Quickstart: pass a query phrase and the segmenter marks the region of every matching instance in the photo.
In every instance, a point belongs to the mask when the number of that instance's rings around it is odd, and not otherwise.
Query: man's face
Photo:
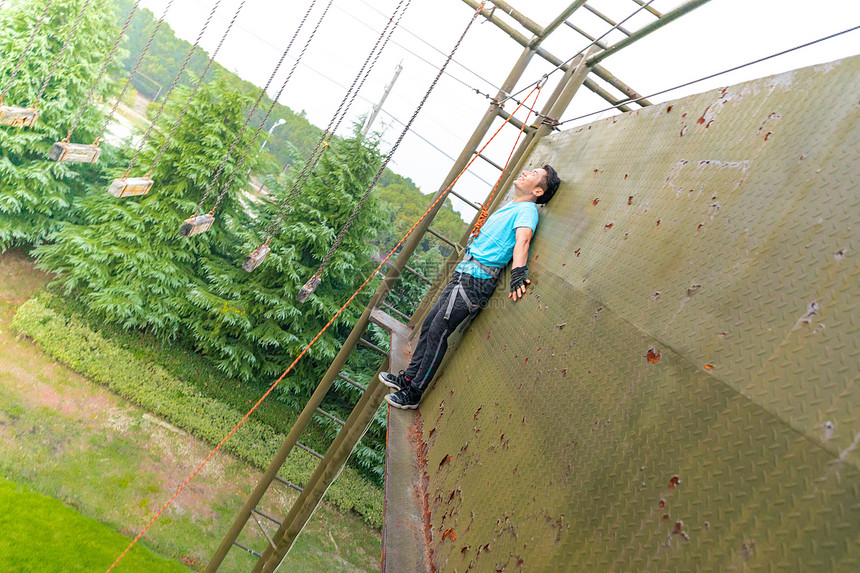
[[[536,169],[524,171],[514,182],[515,188],[524,194],[539,196],[543,194],[543,190],[541,186],[546,180],[548,176],[547,171],[541,167]]]

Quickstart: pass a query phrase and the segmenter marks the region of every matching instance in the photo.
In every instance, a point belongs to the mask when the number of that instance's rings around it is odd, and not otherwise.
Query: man
[[[467,249],[463,260],[456,268],[451,279],[424,320],[420,336],[408,369],[397,375],[387,372],[379,373],[380,380],[387,386],[398,391],[384,397],[391,406],[402,409],[416,409],[423,393],[433,378],[447,350],[447,339],[466,318],[474,315],[487,304],[494,291],[502,269],[513,259],[509,298],[515,301],[524,296],[528,284],[527,269],[529,246],[539,218],[536,204],[546,204],[553,196],[560,182],[557,172],[548,164],[540,168],[523,172],[514,183],[514,199],[487,219],[480,232]]]

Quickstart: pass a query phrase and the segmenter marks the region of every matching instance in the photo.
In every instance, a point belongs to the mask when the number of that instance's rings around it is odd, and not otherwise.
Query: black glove
[[[528,270],[528,266],[523,266],[521,267],[512,268],[511,274],[510,291],[512,293],[517,293],[518,289],[526,285]]]

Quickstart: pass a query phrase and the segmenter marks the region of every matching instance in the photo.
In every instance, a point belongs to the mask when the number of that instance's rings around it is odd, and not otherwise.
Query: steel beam
[[[560,14],[552,22],[542,29],[541,33],[538,35],[542,41],[555,31],[558,27],[565,23],[567,19],[578,9],[586,4],[586,0],[575,0]]]
[[[524,35],[518,32],[511,27],[488,14],[483,14],[487,19],[498,27],[510,37],[522,46],[527,48],[531,47],[535,49],[536,54],[552,65],[559,67],[563,70],[567,70],[570,66],[564,64],[564,61],[541,47],[534,45],[534,41],[529,39]],[[637,92],[601,67],[594,73],[627,95]],[[584,86],[614,106],[618,105],[621,100],[615,98],[594,82],[587,79]],[[474,0],[462,0],[468,5],[477,10],[478,3]],[[634,102],[644,107],[651,104],[646,100]],[[630,111],[630,107],[622,106],[618,108],[622,111]]]
[[[659,19],[649,24],[638,30],[623,40],[611,46],[605,50],[591,57],[587,61],[587,65],[591,67],[608,57],[632,44],[669,23],[705,4],[711,0],[690,0],[690,1],[665,14]]]
[[[537,36],[541,36],[545,29],[535,22],[527,17],[522,13],[512,7],[509,3],[502,0],[493,0],[492,3],[496,6],[495,10],[499,10],[507,14],[527,30]],[[477,5],[475,7],[477,10]]]

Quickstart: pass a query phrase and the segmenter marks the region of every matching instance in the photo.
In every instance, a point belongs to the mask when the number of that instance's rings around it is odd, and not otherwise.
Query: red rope
[[[176,490],[110,567],[105,572],[110,573],[116,566],[171,504],[190,482],[214,456],[288,374],[308,351],[370,282],[418,226],[439,203],[447,198],[448,193],[477,158],[487,147],[525,102],[525,98],[523,101],[487,141],[445,190],[429,207],[391,251],[326,324],[322,329],[301,352],[283,373],[233,428],[199,465],[194,471]]]
[[[537,92],[535,99],[530,108],[525,120],[523,121],[515,142],[499,177],[485,203],[481,205],[481,212],[471,234],[473,239],[478,237],[481,229],[489,216],[487,205],[491,205],[494,196],[498,189],[507,168],[536,104],[540,94],[542,83],[538,83],[516,108],[514,114],[524,104],[533,93]]]

